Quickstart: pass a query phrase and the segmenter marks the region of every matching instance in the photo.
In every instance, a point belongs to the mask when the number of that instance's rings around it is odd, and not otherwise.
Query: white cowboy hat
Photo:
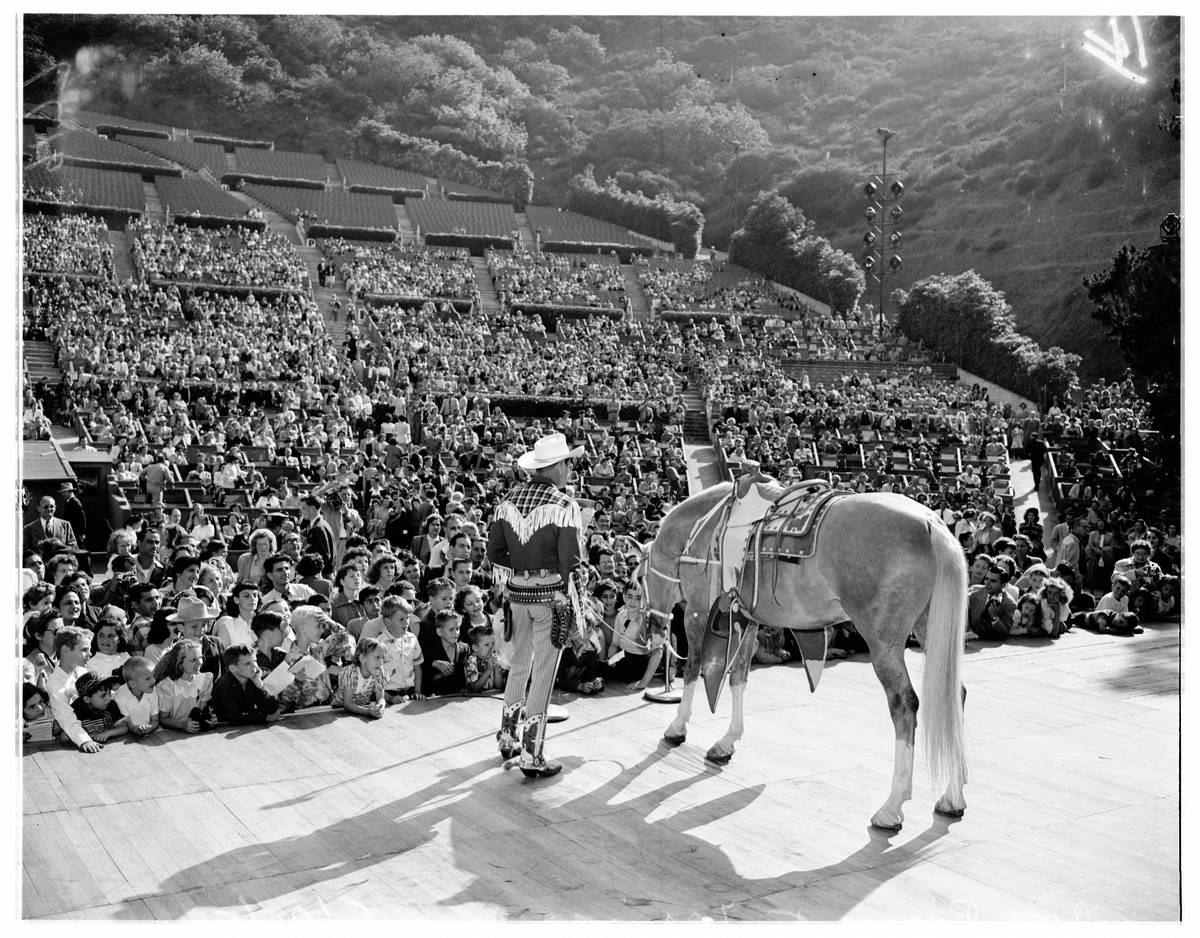
[[[176,623],[183,622],[190,622],[217,618],[220,614],[219,609],[214,606],[210,607],[201,599],[188,595],[184,595],[179,598],[177,611],[167,617],[167,621]]]
[[[567,459],[578,458],[583,453],[583,446],[568,448],[565,436],[561,433],[553,433],[536,440],[533,449],[522,454],[517,460],[518,466],[526,471],[530,471],[550,466]]]

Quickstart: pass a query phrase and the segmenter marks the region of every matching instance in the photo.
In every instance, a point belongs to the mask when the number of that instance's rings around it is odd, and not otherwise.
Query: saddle
[[[690,548],[697,542],[710,545],[702,558],[693,559],[709,568],[710,608],[701,654],[701,668],[711,709],[715,706],[726,677],[745,639],[746,621],[762,624],[752,613],[757,601],[764,559],[798,562],[815,554],[819,525],[830,502],[845,493],[832,489],[826,480],[807,480],[785,488],[767,477],[759,476],[740,480],[732,493],[696,522],[684,548],[684,555],[695,557]],[[801,652],[811,691],[816,691],[833,628],[823,626],[809,630],[792,630]],[[755,558],[752,585],[745,582],[747,556]],[[747,585],[752,586],[749,604],[744,599]],[[779,570],[773,563],[773,591]]]

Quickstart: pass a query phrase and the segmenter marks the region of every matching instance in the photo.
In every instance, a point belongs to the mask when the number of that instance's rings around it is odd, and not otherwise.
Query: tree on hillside
[[[1167,439],[1178,440],[1180,434],[1181,300],[1180,253],[1177,245],[1161,245],[1142,250],[1127,244],[1122,246],[1107,269],[1083,280],[1090,298],[1097,305],[1092,317],[1104,324],[1118,343],[1127,364],[1146,385],[1156,429]]]
[[[1079,356],[1056,347],[1045,352],[1029,337],[1016,332],[1014,315],[1003,294],[972,269],[959,275],[939,274],[921,280],[909,291],[896,291],[898,311],[897,324],[902,332],[912,338],[921,340],[927,347],[958,362],[961,367],[1035,400],[1047,401],[1056,396],[1066,395],[1078,385]]]
[[[775,243],[781,248],[790,237],[801,239],[812,231],[812,225],[802,211],[776,192],[761,192],[747,211],[741,228],[747,238],[766,244]]]
[[[837,311],[852,311],[866,288],[865,274],[855,259],[848,253],[829,247],[820,258],[819,269],[831,307]]]

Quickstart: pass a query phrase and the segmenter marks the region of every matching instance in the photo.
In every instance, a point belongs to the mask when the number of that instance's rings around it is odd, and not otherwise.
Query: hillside
[[[1180,206],[1180,144],[1157,124],[1178,111],[1169,91],[1179,72],[1179,19],[1140,19],[1148,59],[1143,86],[1121,77],[1081,50],[1085,28],[1109,32],[1104,18],[401,17],[67,16],[25,16],[27,77],[62,59],[75,63],[63,89],[35,81],[26,89],[27,105],[57,94],[65,105],[235,134],[252,129],[281,148],[322,152],[326,159],[358,155],[360,121],[369,120],[474,160],[530,167],[536,203],[562,205],[569,175],[594,164],[598,180],[613,174],[624,187],[695,201],[706,214],[705,244],[725,244],[738,216],[761,190],[779,187],[836,246],[858,255],[863,231],[861,184],[880,165],[876,126],[894,129],[888,166],[905,180],[903,270],[890,285],[901,288],[928,274],[975,269],[1007,294],[1022,329],[1045,346],[1057,344],[1084,356],[1084,374],[1112,373],[1119,356],[1093,325],[1080,278],[1103,267],[1122,243],[1153,244],[1161,217]],[[1123,17],[1122,36],[1133,37],[1130,18]]]

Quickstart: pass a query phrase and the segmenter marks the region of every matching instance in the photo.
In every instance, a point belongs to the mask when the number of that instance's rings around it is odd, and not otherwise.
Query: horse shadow
[[[925,860],[953,822],[936,816],[928,829],[893,849],[890,834],[866,828],[866,841],[838,862],[764,878],[742,876],[723,850],[689,831],[747,808],[763,794],[764,784],[737,789],[653,821],[646,820],[668,799],[715,775],[710,766],[613,804],[638,779],[671,751],[661,746],[596,787],[544,811],[545,830],[484,834],[457,809],[463,799],[483,794],[491,805],[512,800],[511,787],[526,784],[548,791],[570,783],[571,773],[583,760],[565,758],[566,775],[528,783],[498,769],[495,757],[440,771],[430,785],[365,811],[315,828],[305,834],[239,846],[185,868],[164,879],[155,894],[129,897],[120,907],[133,913],[151,899],[154,915],[180,917],[198,910],[247,905],[252,908],[294,894],[306,905],[320,903],[320,884],[356,873],[368,874],[361,883],[373,882],[371,868],[432,842],[448,826],[448,846],[456,875],[467,880],[457,892],[436,902],[450,919],[461,905],[480,902],[509,919],[582,920],[581,908],[600,909],[602,918],[630,920],[840,920],[887,882]],[[384,849],[356,852],[363,831],[393,830],[396,838]],[[402,918],[405,908],[388,909],[397,893],[387,892],[364,908]],[[512,839],[510,851],[479,848],[481,836]],[[534,867],[543,871],[535,889],[526,892],[521,885]],[[758,837],[795,839],[789,830],[754,834]],[[302,797],[263,806],[264,811],[296,804]],[[585,841],[599,829],[608,848]],[[815,815],[829,809],[816,805],[806,809]],[[332,789],[354,782],[348,778],[325,788]],[[577,823],[600,818],[597,827]],[[795,830],[804,830],[803,817],[798,817]]]

